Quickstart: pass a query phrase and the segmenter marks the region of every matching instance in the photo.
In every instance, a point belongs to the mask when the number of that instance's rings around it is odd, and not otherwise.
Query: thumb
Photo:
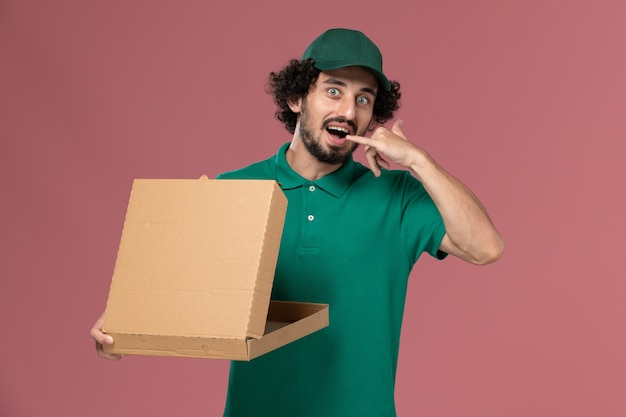
[[[391,131],[395,134],[402,137],[402,138],[406,139],[401,129],[401,127],[403,124],[403,120],[396,120],[392,126]]]

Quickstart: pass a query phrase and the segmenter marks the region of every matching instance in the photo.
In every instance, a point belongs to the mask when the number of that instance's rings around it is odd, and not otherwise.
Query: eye
[[[369,104],[370,100],[367,97],[361,96],[356,99],[357,103],[361,105],[365,105]]]
[[[334,96],[340,95],[339,94],[339,90],[336,88],[329,88],[328,91],[329,95]]]

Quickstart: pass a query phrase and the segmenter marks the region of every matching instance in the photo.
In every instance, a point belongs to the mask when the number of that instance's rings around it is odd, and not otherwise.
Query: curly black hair
[[[277,119],[283,123],[288,132],[294,133],[298,115],[289,108],[288,99],[295,97],[306,97],[311,87],[316,81],[320,73],[319,69],[315,68],[313,58],[302,61],[294,59],[279,72],[271,72],[269,78],[266,89],[267,93],[272,95],[277,108],[275,115]],[[373,119],[375,123],[370,126],[370,131],[378,125],[382,125],[393,117],[395,111],[399,109],[400,105],[399,101],[401,96],[399,82],[391,81],[391,87],[390,91],[379,89],[374,105],[373,114]]]

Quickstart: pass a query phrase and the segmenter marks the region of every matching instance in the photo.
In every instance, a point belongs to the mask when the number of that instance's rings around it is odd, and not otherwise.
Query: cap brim
[[[361,63],[353,63],[344,61],[340,62],[335,62],[329,61],[318,63],[316,60],[313,65],[318,69],[322,71],[329,71],[341,68],[352,66],[358,66],[366,68],[374,74],[377,78],[382,88],[386,91],[391,91],[391,84],[387,77],[383,73],[372,67],[365,65]]]

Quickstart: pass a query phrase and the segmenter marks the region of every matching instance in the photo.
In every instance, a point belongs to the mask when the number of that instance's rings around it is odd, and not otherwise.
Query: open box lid
[[[107,303],[103,331],[117,334],[198,337],[216,339],[258,339],[264,335],[274,275],[286,210],[287,200],[277,183],[271,180],[212,180],[204,176],[199,179],[138,179],[134,181]]]

